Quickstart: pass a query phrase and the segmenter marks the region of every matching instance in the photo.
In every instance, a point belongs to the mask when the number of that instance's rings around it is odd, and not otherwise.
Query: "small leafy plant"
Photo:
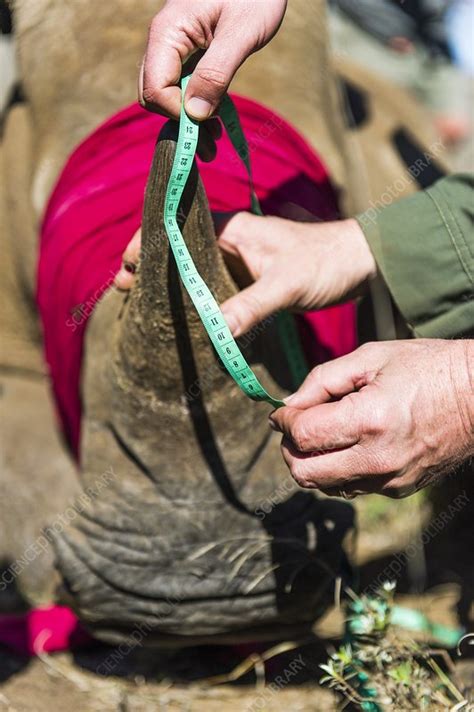
[[[413,641],[400,640],[391,625],[391,615],[396,583],[385,582],[374,596],[365,595],[357,596],[351,591],[346,624],[346,639],[344,644],[330,656],[326,664],[320,666],[326,674],[319,681],[339,692],[358,709],[364,712],[383,712],[394,709],[398,712],[457,710],[468,710],[468,702],[433,657],[433,651]]]

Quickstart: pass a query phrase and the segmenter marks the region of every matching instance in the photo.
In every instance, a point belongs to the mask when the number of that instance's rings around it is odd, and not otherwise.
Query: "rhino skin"
[[[129,639],[139,625],[147,629],[147,642],[177,646],[206,641],[280,637],[285,631],[307,630],[330,601],[332,581],[343,559],[344,543],[354,528],[351,506],[301,491],[290,480],[279,454],[279,438],[266,427],[267,406],[246,400],[221,369],[189,299],[180,286],[168,250],[159,209],[174,150],[174,139],[165,133],[157,144],[144,207],[142,259],[133,291],[126,297],[111,290],[98,304],[88,326],[82,381],[84,410],[80,477],[60,441],[48,393],[34,302],[38,223],[58,175],[73,147],[109,115],[134,99],[137,73],[145,42],[145,28],[161,4],[151,0],[117,0],[113,3],[93,3],[89,0],[17,0],[14,4],[20,74],[26,102],[8,111],[2,144],[2,176],[5,183],[2,240],[10,269],[1,286],[5,307],[2,323],[6,346],[1,361],[7,404],[5,415],[11,436],[6,444],[5,494],[0,505],[0,557],[8,565],[65,507],[109,473],[105,486],[53,540],[58,574],[51,575],[51,552],[19,574],[16,581],[26,601],[48,596],[60,577],[60,600],[69,602],[96,636],[112,642]],[[323,0],[292,0],[280,32],[265,49],[249,58],[236,77],[232,89],[266,104],[294,124],[322,156],[339,191],[346,215],[367,207],[405,168],[389,138],[400,124],[416,136],[421,115],[425,128],[430,122],[407,97],[400,116],[392,105],[385,111],[383,92],[377,110],[363,127],[349,127],[329,54]],[[203,189],[196,173],[186,190],[184,235],[200,271],[220,302],[236,290],[219,253]],[[265,386],[275,395],[287,392],[288,378],[271,323],[247,340],[245,353]],[[387,160],[365,163],[360,146],[383,152]],[[40,433],[41,447],[24,434]],[[408,180],[403,193],[416,187]]]
[[[203,642],[215,636],[223,640],[280,636],[285,627],[304,631],[329,604],[335,572],[340,568],[343,539],[353,525],[353,510],[345,503],[322,499],[301,491],[287,476],[279,451],[279,438],[267,425],[268,405],[247,400],[222,368],[187,294],[180,284],[166,236],[161,208],[176,143],[166,137],[168,129],[157,145],[146,194],[142,226],[142,258],[136,284],[128,300],[112,292],[96,310],[87,338],[87,361],[83,385],[86,408],[82,441],[84,487],[93,487],[98,476],[109,468],[114,474],[104,496],[95,498],[55,541],[58,564],[73,606],[97,635],[113,641],[140,625],[146,626],[148,642],[181,644]],[[181,206],[185,213],[184,236],[200,272],[220,302],[236,291],[219,252],[204,190],[194,167]],[[253,337],[244,351],[262,382],[273,394],[284,395],[278,374],[285,375],[272,322]]]

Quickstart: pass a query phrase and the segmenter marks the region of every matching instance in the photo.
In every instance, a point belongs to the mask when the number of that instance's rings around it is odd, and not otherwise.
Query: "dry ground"
[[[0,710],[8,712],[48,712],[59,708],[72,712],[215,712],[331,712],[340,708],[340,700],[317,684],[321,674],[319,664],[324,661],[328,651],[339,643],[343,624],[342,612],[335,607],[315,627],[315,640],[302,642],[301,646],[273,656],[264,664],[256,658],[256,665],[248,664],[248,672],[239,674],[238,666],[248,661],[252,651],[262,654],[272,646],[229,648],[199,648],[179,653],[165,654],[139,646],[117,661],[112,674],[106,677],[95,672],[117,650],[102,646],[28,660],[22,659],[0,650]],[[360,565],[360,589],[365,588],[394,561],[402,561],[402,569],[398,574],[399,603],[417,608],[439,623],[458,625],[460,618],[469,623],[473,582],[472,565],[472,542],[464,526],[457,526],[460,520],[472,517],[467,510],[429,542],[426,548],[426,581],[419,580],[419,568],[424,558],[415,557],[415,564],[400,554],[416,537],[420,522],[429,520],[430,508],[425,499],[396,502],[379,498],[361,498],[357,503],[362,529],[357,554]],[[465,685],[474,689],[473,662],[463,659]],[[298,660],[297,672],[286,682],[291,663]],[[426,590],[421,594],[408,592],[423,583]],[[229,674],[237,668],[238,679],[232,682]],[[224,675],[220,680],[211,680],[218,675]],[[418,574],[413,580],[412,569]]]

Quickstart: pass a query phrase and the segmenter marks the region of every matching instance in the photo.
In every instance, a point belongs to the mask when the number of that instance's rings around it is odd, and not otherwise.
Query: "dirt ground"
[[[33,660],[22,667],[21,661],[10,659],[8,664],[18,670],[0,687],[0,710],[11,712],[37,712],[60,708],[74,712],[157,712],[162,710],[168,712],[217,712],[268,711],[283,712],[288,710],[306,712],[317,710],[330,712],[337,709],[335,699],[330,692],[317,687],[306,679],[288,685],[278,691],[255,681],[255,675],[249,675],[247,684],[213,685],[200,682],[183,683],[165,679],[158,683],[139,675],[126,680],[116,677],[102,678],[82,666],[96,662],[97,653],[84,652],[74,661],[69,654],[62,654],[47,658]],[[312,669],[306,673],[306,677],[319,677],[312,655],[306,652],[306,658],[311,664]],[[158,655],[149,650],[148,657],[159,667]]]
[[[172,653],[165,653],[139,646],[123,656],[117,656],[114,648],[98,645],[27,660],[0,649],[0,710],[7,712],[45,712],[62,709],[72,712],[215,712],[330,712],[341,709],[341,700],[317,683],[322,674],[319,666],[340,642],[343,629],[343,611],[336,607],[314,626],[314,639],[252,646],[201,648]],[[472,518],[472,501],[424,546],[424,552],[410,557],[406,555],[410,547],[440,512],[446,511],[459,486],[454,491],[441,493],[441,506],[423,497],[396,502],[380,498],[361,498],[357,503],[361,530],[357,548],[359,590],[363,591],[379,577],[397,579],[398,603],[421,610],[433,621],[453,626],[472,626],[472,592],[474,588],[472,565],[472,538],[466,525]],[[453,653],[460,685],[474,706],[474,661],[466,656],[467,645],[461,658]],[[101,665],[114,654],[114,671],[108,676],[99,674]],[[425,573],[420,581],[420,565]],[[415,593],[420,586],[424,593]]]

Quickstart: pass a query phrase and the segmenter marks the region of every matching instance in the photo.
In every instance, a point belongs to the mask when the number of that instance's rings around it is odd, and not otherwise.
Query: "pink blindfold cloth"
[[[75,615],[69,608],[60,606],[48,606],[31,610],[26,613],[17,615],[0,615],[0,644],[5,646],[19,654],[30,656],[83,646],[91,642],[91,638],[81,626]]]
[[[112,285],[114,276],[121,266],[121,255],[141,222],[145,186],[157,137],[166,120],[133,104],[113,116],[99,127],[74,150],[60,176],[48,203],[41,228],[37,298],[43,329],[45,352],[58,411],[66,439],[75,456],[79,457],[81,410],[80,383],[84,336],[88,319],[100,298]],[[258,103],[233,95],[248,142],[256,191],[265,214],[293,218],[301,208],[321,221],[338,218],[336,195],[324,165],[300,134],[283,119]],[[356,346],[354,305],[348,304],[306,314],[298,319],[304,347],[311,366],[352,350]],[[210,164],[197,160],[212,211],[224,212],[250,209],[248,177],[227,136],[218,141],[217,157]]]

